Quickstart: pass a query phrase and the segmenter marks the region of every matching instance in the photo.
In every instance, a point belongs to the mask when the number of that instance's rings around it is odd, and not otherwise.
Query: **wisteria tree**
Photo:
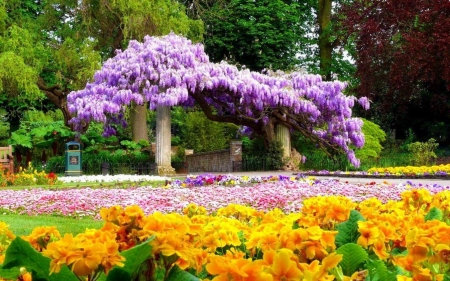
[[[275,141],[275,126],[281,125],[300,132],[328,151],[344,151],[354,166],[360,166],[351,147],[363,147],[364,137],[361,131],[362,121],[358,118],[352,118],[352,111],[356,98],[351,96],[345,96],[342,92],[346,85],[340,81],[324,82],[319,76],[295,72],[291,73],[275,72],[259,73],[240,69],[225,62],[219,63],[211,63],[201,44],[194,44],[185,38],[172,34],[161,37],[145,37],[144,42],[131,41],[127,49],[123,51],[118,51],[116,56],[105,62],[101,70],[96,73],[93,81],[82,90],[73,92],[68,95],[69,110],[76,116],[70,121],[81,131],[90,121],[104,122],[104,136],[114,135],[116,126],[126,126],[123,112],[133,102],[140,104],[147,102],[153,110],[162,106],[168,107],[178,105],[189,107],[198,105],[210,120],[221,122],[229,122],[242,126],[245,133],[262,135],[268,144]],[[359,98],[361,105],[366,109],[370,106],[367,98]]]

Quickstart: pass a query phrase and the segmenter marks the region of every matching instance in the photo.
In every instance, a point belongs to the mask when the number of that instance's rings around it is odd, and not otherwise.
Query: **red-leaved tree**
[[[343,25],[356,39],[357,55],[356,59],[357,69],[356,75],[361,84],[356,88],[357,96],[368,96],[373,102],[372,110],[367,113],[382,123],[385,127],[396,128],[414,128],[416,132],[423,137],[428,137],[433,134],[430,128],[424,128],[423,124],[432,124],[438,122],[448,123],[450,117],[450,0],[376,0],[366,1],[357,0],[342,8],[341,14],[345,17]]]

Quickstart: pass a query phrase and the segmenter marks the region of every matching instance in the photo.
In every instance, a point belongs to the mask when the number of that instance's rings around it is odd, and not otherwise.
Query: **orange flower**
[[[389,255],[386,250],[386,246],[384,241],[380,239],[379,239],[372,245],[372,249],[377,256],[378,256],[380,260],[386,260],[389,256]]]
[[[313,259],[317,259],[321,260],[322,259],[328,255],[328,252],[327,252],[319,241],[307,241],[301,243],[301,249],[305,251],[306,257],[307,258],[311,260]]]
[[[262,251],[265,252],[271,250],[276,250],[278,246],[279,243],[277,235],[273,234],[263,234],[260,240],[260,246]]]
[[[293,256],[293,252],[288,249],[280,249],[273,257],[273,262],[268,271],[274,278],[274,280],[278,280],[291,281],[301,280],[302,275],[303,275],[299,268],[297,267],[297,263],[291,259]]]
[[[370,245],[371,245],[377,241],[380,235],[380,233],[379,229],[375,226],[373,222],[368,221],[362,222],[364,221],[358,221],[358,230],[361,234],[357,241],[357,244],[361,245],[362,247],[366,248]]]
[[[428,234],[422,230],[415,227],[409,231],[406,237],[406,245],[408,249],[408,255],[411,255],[416,261],[420,261],[426,259],[430,247],[434,246],[435,243],[434,240],[426,236]]]

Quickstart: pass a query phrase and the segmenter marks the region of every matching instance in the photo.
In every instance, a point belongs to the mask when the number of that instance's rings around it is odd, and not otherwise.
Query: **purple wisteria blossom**
[[[144,42],[131,41],[125,51],[118,51],[116,56],[106,61],[101,70],[97,71],[92,82],[86,85],[85,89],[70,93],[67,98],[69,111],[76,116],[70,122],[80,131],[87,122],[95,121],[104,123],[104,136],[115,134],[115,126],[124,125],[124,108],[133,102],[138,104],[149,103],[150,109],[154,109],[158,106],[189,106],[198,105],[212,121],[230,122],[246,127],[243,132],[271,137],[275,126],[280,124],[306,135],[320,143],[322,147],[344,151],[353,165],[359,167],[359,162],[350,146],[360,147],[364,146],[364,136],[361,131],[362,120],[352,117],[352,108],[357,101],[366,109],[370,108],[368,98],[357,98],[342,94],[347,84],[339,81],[324,82],[319,75],[311,75],[298,72],[286,73],[280,71],[260,73],[238,68],[225,62],[211,63],[201,44],[194,44],[187,39],[173,34],[161,37],[145,37]]]

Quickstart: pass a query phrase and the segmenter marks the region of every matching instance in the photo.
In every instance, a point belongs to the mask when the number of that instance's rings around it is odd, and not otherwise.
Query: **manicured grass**
[[[97,229],[103,226],[103,221],[87,218],[79,219],[60,217],[39,215],[41,216],[32,216],[13,214],[0,214],[0,221],[2,221],[9,225],[9,229],[17,236],[29,235],[34,228],[41,226],[55,226],[62,235],[66,233],[71,233],[75,235],[84,232],[86,228],[93,229]]]
[[[18,190],[34,188],[52,189],[56,190],[60,189],[79,188],[87,188],[85,187],[94,188],[124,188],[140,186],[147,186],[160,187],[165,185],[165,181],[147,181],[143,182],[105,182],[101,183],[97,182],[91,182],[73,183],[75,182],[67,183],[63,183],[55,185],[44,185],[22,186],[12,186],[2,187],[5,189]]]

